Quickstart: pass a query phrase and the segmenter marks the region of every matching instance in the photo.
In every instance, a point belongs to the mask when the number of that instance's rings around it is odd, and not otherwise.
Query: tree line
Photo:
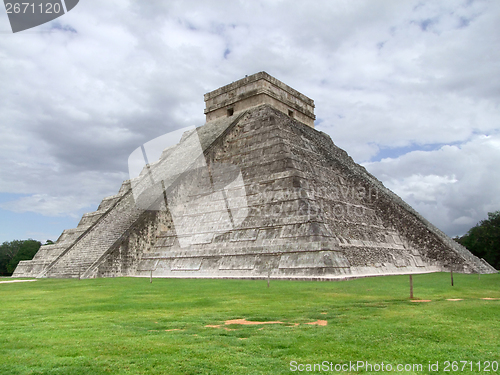
[[[500,211],[497,211],[488,213],[488,219],[480,221],[477,225],[472,228],[463,236],[453,238],[458,242],[464,246],[475,255],[485,260],[496,269],[500,270]]]
[[[0,246],[0,276],[11,276],[20,261],[25,260],[31,260],[37,252],[42,244],[38,241],[31,239],[26,240],[15,240],[8,242],[3,242]],[[48,239],[47,244],[53,242]]]

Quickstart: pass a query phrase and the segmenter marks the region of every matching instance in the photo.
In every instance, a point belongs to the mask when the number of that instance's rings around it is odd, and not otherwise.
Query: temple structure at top
[[[204,99],[206,104],[205,113],[207,122],[224,117],[230,117],[242,111],[264,104],[268,104],[290,117],[313,128],[315,119],[314,110],[315,106],[313,100],[275,78],[264,72],[259,72],[217,89],[204,95]]]

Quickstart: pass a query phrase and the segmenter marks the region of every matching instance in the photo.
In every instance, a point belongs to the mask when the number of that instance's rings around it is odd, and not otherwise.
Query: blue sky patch
[[[458,142],[456,143],[449,143],[427,144],[423,145],[413,144],[407,146],[399,147],[380,147],[379,152],[374,156],[370,160],[370,162],[377,162],[383,159],[390,158],[394,159],[411,152],[418,151],[435,151],[441,148],[446,145],[450,145],[459,144]]]

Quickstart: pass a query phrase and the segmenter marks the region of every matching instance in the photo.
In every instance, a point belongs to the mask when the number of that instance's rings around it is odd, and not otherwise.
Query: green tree
[[[0,247],[0,275],[9,276],[13,273],[20,260],[31,260],[40,248],[41,242],[31,239],[26,240],[16,240],[8,242],[4,242]]]
[[[4,242],[0,247],[0,275],[7,276],[11,276],[7,269],[9,263],[19,251],[21,247],[23,241],[16,240],[9,242]]]
[[[500,211],[488,213],[488,219],[483,220],[471,229],[462,237],[455,238],[455,240],[467,248],[475,255],[486,260],[490,264],[497,269],[500,269]]]

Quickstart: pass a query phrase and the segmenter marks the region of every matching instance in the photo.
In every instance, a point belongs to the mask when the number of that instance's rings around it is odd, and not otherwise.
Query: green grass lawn
[[[372,364],[390,363],[394,368],[398,364],[423,364],[422,371],[404,371],[399,373],[484,373],[485,361],[500,361],[500,300],[484,300],[480,298],[500,298],[500,275],[454,275],[455,287],[450,287],[450,274],[413,275],[415,298],[433,300],[426,303],[410,302],[408,276],[377,277],[338,282],[271,281],[271,288],[266,288],[266,281],[241,280],[163,279],[129,278],[78,280],[41,279],[35,282],[0,284],[0,374],[210,374],[381,373],[376,371],[332,371],[316,367],[316,371],[299,371],[299,364],[319,364],[325,361],[334,365],[360,361]],[[284,324],[250,325],[225,325],[224,321],[239,318],[254,321],[280,321]],[[444,371],[445,361],[473,361],[462,371]],[[329,323],[325,326],[304,324],[324,319]],[[429,363],[439,363],[439,371],[428,371]],[[446,301],[451,298],[461,298],[461,301]],[[223,325],[217,329],[205,325]],[[481,362],[481,372],[476,363]]]

